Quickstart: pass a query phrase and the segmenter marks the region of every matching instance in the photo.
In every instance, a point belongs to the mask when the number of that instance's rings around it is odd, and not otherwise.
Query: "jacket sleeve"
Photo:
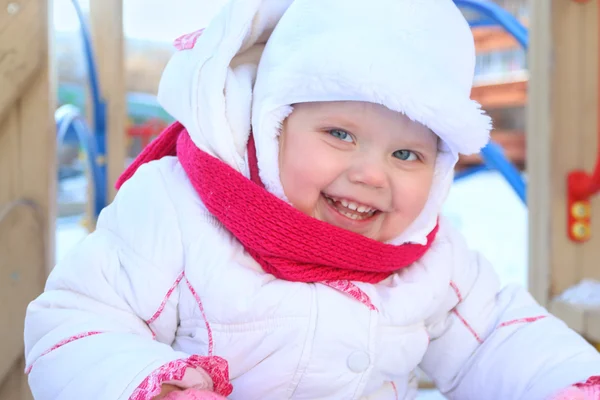
[[[162,383],[169,382],[185,387],[207,384],[211,380],[201,367],[203,358],[175,351],[170,347],[177,328],[177,306],[179,286],[185,282],[183,271],[183,249],[177,217],[163,177],[166,162],[162,160],[142,167],[121,189],[114,202],[101,213],[96,229],[54,268],[41,295],[28,306],[25,323],[25,348],[30,387],[35,398],[40,400],[103,399],[150,399],[159,392]]]
[[[588,381],[589,377],[600,375],[600,357],[597,351],[577,334],[535,302],[528,292],[518,286],[508,286],[502,289],[498,278],[492,266],[480,255],[469,250],[461,235],[446,225],[453,256],[447,261],[453,266],[452,276],[443,305],[429,322],[431,344],[420,367],[434,380],[437,386],[449,399],[472,400],[547,400],[569,386]]]

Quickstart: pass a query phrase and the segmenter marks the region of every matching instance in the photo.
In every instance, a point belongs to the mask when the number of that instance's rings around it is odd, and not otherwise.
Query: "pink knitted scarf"
[[[252,137],[248,145],[248,151],[252,181],[220,160],[200,150],[193,142],[183,126],[176,122],[168,128],[143,151],[117,182],[117,189],[133,175],[139,166],[147,162],[171,155],[177,155],[193,186],[206,207],[242,244],[265,271],[280,279],[299,282],[352,281],[375,283],[385,279],[393,273],[418,261],[431,245],[438,230],[437,225],[428,236],[427,245],[407,244],[395,246],[375,241],[307,216],[265,190],[258,176],[256,154]]]

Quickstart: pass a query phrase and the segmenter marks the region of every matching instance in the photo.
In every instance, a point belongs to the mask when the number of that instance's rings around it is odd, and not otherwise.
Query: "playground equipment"
[[[589,152],[589,139],[597,134],[597,108],[586,106],[584,102],[596,101],[597,89],[590,81],[597,78],[599,66],[583,55],[598,53],[598,43],[591,41],[591,37],[597,38],[597,34],[580,29],[580,24],[590,29],[597,29],[597,21],[590,18],[592,7],[600,8],[598,1],[584,2],[557,0],[532,1],[532,22],[538,19],[537,29],[529,31],[513,16],[491,1],[481,0],[454,0],[459,7],[475,11],[484,17],[472,22],[473,27],[494,25],[502,27],[524,48],[528,49],[531,34],[535,35],[536,43],[529,67],[532,72],[529,82],[528,135],[535,135],[535,148],[530,147],[527,151],[528,184],[496,143],[492,142],[482,150],[481,155],[484,164],[457,173],[456,180],[487,170],[497,170],[524,203],[528,192],[531,197],[526,200],[535,206],[529,209],[530,243],[530,289],[536,298],[577,330],[600,342],[600,317],[556,299],[562,292],[585,279],[599,279],[600,275],[597,271],[598,246],[576,247],[592,238],[590,211],[593,207],[594,182],[599,182],[598,152]],[[102,121],[107,115],[94,68],[90,41],[88,36],[84,50],[87,56],[93,104],[101,110],[94,118],[94,127],[80,136],[95,144],[96,153],[88,156],[97,172],[92,172],[94,189],[94,217],[109,202],[107,173],[104,163],[108,157],[106,150],[106,123]],[[557,21],[551,18],[550,8],[554,15],[570,15],[569,19]],[[582,172],[596,164],[593,175]],[[588,324],[597,324],[597,328],[589,328]],[[84,131],[84,127],[80,124],[76,129]],[[555,60],[551,69],[549,59]],[[552,27],[552,32],[541,30]],[[85,22],[79,12],[83,27]],[[82,35],[89,35],[84,28]],[[95,147],[87,146],[89,152]],[[554,47],[552,40],[559,43]]]
[[[529,38],[527,29],[511,14],[496,4],[486,0],[454,0],[455,4],[462,8],[470,9],[479,13],[485,18],[478,20],[472,26],[490,25],[495,24],[500,26],[513,36],[516,40],[523,48],[528,49]],[[505,157],[501,147],[491,141],[488,145],[481,150],[481,155],[484,162],[484,167],[476,166],[460,173],[454,178],[458,180],[479,172],[490,169],[498,171],[506,180],[520,199],[526,204],[526,185],[524,180],[517,168]]]
[[[65,105],[57,109],[55,116],[57,128],[57,140],[59,144],[64,143],[66,137],[77,138],[86,155],[90,172],[89,178],[93,188],[92,193],[93,197],[92,208],[93,217],[97,217],[102,209],[107,205],[106,141],[106,103],[102,97],[100,91],[98,76],[92,45],[91,36],[83,13],[77,0],[71,0],[80,23],[80,27],[83,44],[83,52],[85,57],[92,105],[94,111],[92,124],[90,128],[85,119],[77,108],[72,105]]]
[[[49,54],[49,1],[3,1],[0,16],[0,297],[5,300],[0,303],[0,355],[0,399],[26,400],[31,398],[27,386],[27,379],[24,374],[23,323],[26,307],[43,289],[46,276],[53,263],[54,199],[55,143],[53,114],[55,109],[51,81],[51,65]]]
[[[107,132],[106,128],[107,108],[100,89],[90,34],[82,11],[77,0],[71,0],[81,24],[81,33],[83,40],[83,49],[86,61],[92,104],[94,111],[92,126],[88,128],[78,111],[73,107],[58,109],[56,117],[59,132],[65,132],[57,138],[61,140],[66,132],[75,132],[87,154],[93,191],[93,200],[92,217],[96,218],[109,201],[109,195],[106,163],[107,157]],[[459,7],[474,10],[481,14],[484,18],[476,21],[473,25],[477,26],[495,24],[502,27],[515,38],[520,45],[527,49],[528,43],[528,35],[527,30],[515,17],[493,2],[486,0],[454,0]],[[485,165],[473,167],[457,174],[457,180],[481,171],[489,169],[496,170],[503,176],[521,200],[525,203],[526,195],[526,185],[519,171],[504,155],[501,147],[491,141],[480,153]]]

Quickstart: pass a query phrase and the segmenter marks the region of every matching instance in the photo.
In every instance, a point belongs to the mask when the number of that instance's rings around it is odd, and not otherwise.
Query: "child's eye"
[[[419,159],[419,158],[415,152],[408,150],[398,150],[393,153],[393,156],[403,161],[415,161]]]
[[[352,142],[352,138],[350,134],[342,130],[336,129],[331,129],[333,130],[329,130],[329,134],[343,141],[350,142]]]

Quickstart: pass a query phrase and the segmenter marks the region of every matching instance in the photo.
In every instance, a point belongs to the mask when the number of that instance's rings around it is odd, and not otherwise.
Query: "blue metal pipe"
[[[57,141],[59,144],[64,142],[67,137],[73,135],[77,138],[77,142],[82,146],[86,154],[91,180],[91,184],[102,181],[102,171],[96,162],[98,156],[98,152],[96,146],[96,139],[88,127],[78,108],[70,104],[66,104],[58,108],[55,113],[55,119],[57,131]],[[94,190],[93,213],[97,216],[105,205],[105,198],[103,194],[98,192],[95,184]]]
[[[476,11],[486,17],[486,18],[495,22],[502,27],[517,40],[522,47],[526,49],[528,48],[529,40],[528,30],[510,13],[498,5],[488,0],[454,0],[455,4],[460,7],[470,9]]]
[[[82,37],[85,57],[88,71],[88,77],[94,113],[92,135],[95,142],[96,155],[92,157],[89,153],[88,157],[93,164],[97,174],[94,178],[94,184],[97,210],[96,217],[99,215],[99,211],[106,206],[108,199],[108,185],[106,165],[106,123],[107,113],[106,104],[101,95],[91,37],[84,15],[77,0],[71,0],[80,23]]]
[[[471,28],[486,27],[497,26],[497,23],[493,21],[486,18],[482,18],[480,19],[468,21]]]
[[[510,162],[504,154],[502,147],[495,143],[491,142],[481,150],[482,157],[486,165],[490,168],[496,170],[500,173],[513,189],[519,198],[526,204],[526,184],[518,169]]]
[[[528,49],[529,39],[528,30],[510,13],[491,1],[485,0],[454,0],[455,4],[460,7],[467,8],[476,11],[484,16],[486,20],[490,20],[495,22],[511,34],[524,49]],[[504,155],[501,147],[491,141],[488,145],[481,150],[481,154],[485,164],[489,167],[497,170],[510,185],[522,201],[526,204],[526,184],[520,173]]]

